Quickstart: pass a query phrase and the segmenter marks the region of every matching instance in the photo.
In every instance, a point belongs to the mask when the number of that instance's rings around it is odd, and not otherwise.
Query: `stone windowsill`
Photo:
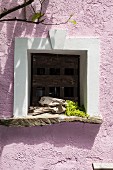
[[[55,115],[47,113],[45,114],[43,114],[35,116],[28,115],[27,117],[11,118],[5,118],[7,119],[1,118],[0,121],[0,125],[9,126],[18,126],[23,127],[36,126],[40,126],[56,124],[64,122],[81,122],[86,123],[101,124],[103,122],[101,117],[93,117],[85,118],[74,116],[67,116],[62,114],[58,115],[60,114],[53,114]]]

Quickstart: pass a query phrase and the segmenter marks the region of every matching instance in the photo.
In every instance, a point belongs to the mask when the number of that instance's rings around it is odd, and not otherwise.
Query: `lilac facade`
[[[58,23],[64,21],[73,13],[77,23],[76,27],[70,23],[58,26],[36,25],[17,22],[0,23],[0,117],[11,117],[13,113],[13,94],[14,88],[13,84],[14,80],[13,72],[14,66],[14,43],[15,37],[48,37],[48,31],[52,28],[59,28],[67,30],[68,37],[97,37],[101,40],[100,49],[100,72],[99,77],[100,81],[99,88],[100,88],[99,95],[99,109],[103,119],[102,125],[98,125],[79,123],[66,123],[48,126],[40,127],[19,128],[13,127],[11,128],[0,126],[0,155],[1,157],[0,170],[45,170],[92,170],[92,162],[112,162],[113,158],[113,112],[113,47],[113,2],[110,0],[87,0],[73,1],[65,0],[59,1],[51,0],[47,0],[44,7],[44,11],[47,13],[48,21],[52,23],[57,22],[51,17],[51,13],[54,13]],[[5,0],[0,2],[0,6],[8,8],[13,5],[14,0],[10,1]],[[13,16],[22,16],[22,13],[15,12]]]

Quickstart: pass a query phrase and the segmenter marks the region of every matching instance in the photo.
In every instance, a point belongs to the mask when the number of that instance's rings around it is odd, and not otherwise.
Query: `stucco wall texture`
[[[44,12],[46,12],[48,20],[46,21],[52,23],[56,21],[50,15],[54,13],[55,18],[57,18],[57,22],[65,21],[71,14],[74,14],[73,18],[78,22],[76,26],[70,23],[57,26],[37,25],[14,22],[0,23],[0,117],[11,117],[13,112],[13,93],[14,85],[13,87],[14,49],[14,37],[48,37],[48,30],[52,28],[66,29],[68,37],[100,37],[100,73],[99,77],[100,81],[99,104],[99,110],[103,117],[103,121],[102,125],[97,125],[81,123],[64,123],[55,125],[40,127],[29,127],[25,128],[7,127],[0,126],[0,170],[92,170],[92,162],[113,162],[113,0],[50,0],[46,0],[44,7]],[[23,1],[5,0],[0,0],[0,6],[3,8],[8,8],[22,2]],[[21,11],[13,13],[13,16],[22,16]]]

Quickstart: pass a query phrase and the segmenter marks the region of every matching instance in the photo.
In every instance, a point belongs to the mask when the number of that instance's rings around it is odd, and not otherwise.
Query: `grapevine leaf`
[[[71,20],[69,21],[75,25],[78,23],[74,20]]]
[[[36,20],[41,18],[44,14],[39,13],[35,13],[34,15],[33,13],[32,20],[34,22]]]

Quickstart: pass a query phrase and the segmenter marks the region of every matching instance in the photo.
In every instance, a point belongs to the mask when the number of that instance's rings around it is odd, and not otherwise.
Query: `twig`
[[[34,2],[34,0],[24,0],[24,3],[20,5],[14,7],[8,10],[1,13],[0,16],[0,22],[11,21],[16,21],[29,23],[34,24],[40,24],[40,23],[44,25],[59,25],[68,23],[68,22],[72,16],[71,14],[70,17],[64,22],[56,23],[58,22],[54,23],[47,23],[43,22],[47,19],[45,18],[46,19],[42,19],[42,16],[46,15],[44,14],[42,14],[43,6],[43,2],[44,4],[45,0],[39,0],[41,6],[40,7],[40,15],[43,15],[40,17],[39,17],[37,22],[32,22],[34,21],[27,20],[26,15],[25,13],[25,17],[24,19],[20,19],[15,17],[16,18],[11,18],[7,19],[7,18],[2,19],[3,17],[13,12],[26,7],[31,4],[31,7],[34,13],[36,13],[36,12],[33,6],[32,7],[32,2]],[[25,8],[25,12],[26,14],[26,10]]]
[[[41,22],[41,24],[46,25],[62,25],[68,23],[72,16],[72,14],[65,22],[55,23],[47,23]]]
[[[33,6],[32,5],[31,3],[31,7],[34,13],[36,13],[36,12]]]
[[[47,23],[41,22],[41,24],[46,25],[63,25],[69,22],[67,21],[59,23]]]
[[[30,10],[33,15],[34,13],[32,10],[32,8],[33,7],[29,6],[28,7]]]
[[[39,0],[40,4],[40,16],[42,12],[42,4],[41,0]],[[38,18],[38,23],[40,20],[40,18]]]
[[[26,20],[27,19],[26,16],[26,7],[24,7],[24,19]],[[24,3],[26,3],[26,0],[24,0]]]
[[[29,23],[36,24],[40,24],[37,22],[35,22],[23,19],[12,18],[10,19],[4,19],[0,20],[0,22],[11,21],[16,21]]]
[[[8,19],[4,19],[0,20],[0,22],[11,21],[16,21],[28,23],[34,24],[38,24],[49,25],[60,25],[68,23],[68,21],[69,21],[71,17],[69,17],[69,19],[64,22],[56,23],[44,23],[45,19],[43,20],[38,21],[40,22],[35,22],[23,19],[14,18]]]
[[[31,4],[34,0],[28,0],[28,1],[20,5],[19,5],[7,10],[0,14],[0,19],[9,14],[20,9],[25,7]]]
[[[39,0],[40,4],[43,4],[45,0]]]

